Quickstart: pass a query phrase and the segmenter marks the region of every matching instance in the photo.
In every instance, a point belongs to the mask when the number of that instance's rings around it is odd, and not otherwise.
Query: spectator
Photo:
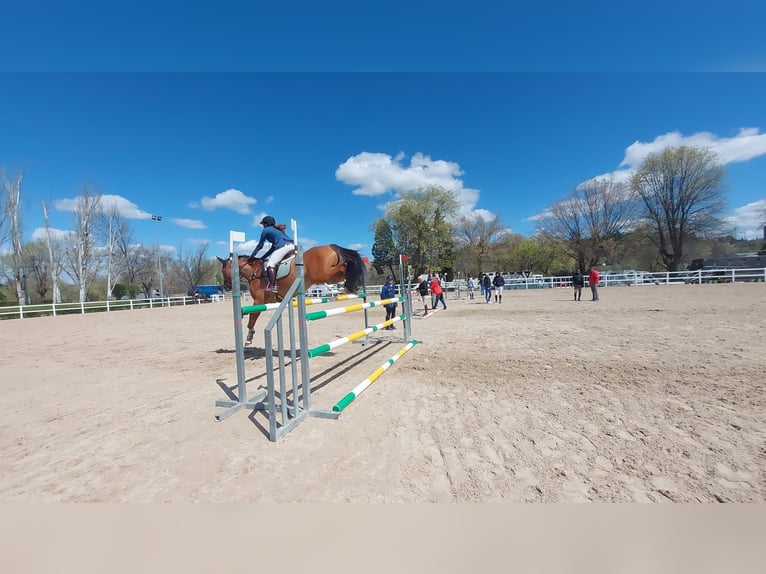
[[[382,287],[380,292],[381,300],[391,299],[396,297],[396,285],[394,282],[394,277],[391,275],[387,275],[386,282]],[[386,321],[395,318],[397,306],[397,302],[384,304],[386,311]],[[386,330],[392,330],[397,328],[392,324],[385,327]]]
[[[592,293],[592,301],[599,301],[598,290],[598,284],[600,280],[600,276],[598,271],[594,264],[590,268],[588,279],[590,288]]]
[[[426,316],[428,311],[428,299],[429,289],[428,284],[427,277],[421,275],[421,280],[416,289],[420,296],[422,302],[424,306],[424,316]]]
[[[468,290],[469,300],[473,300],[474,298],[474,294],[476,286],[476,283],[474,279],[471,275],[469,275],[467,284]]]
[[[487,304],[489,304],[491,300],[491,295],[492,283],[490,277],[485,273],[482,279],[482,285],[483,291],[485,298]]]
[[[581,295],[584,284],[584,278],[579,267],[578,267],[572,276],[572,281],[574,292],[574,300],[577,301],[581,300]]]
[[[440,300],[443,306],[443,309],[447,309],[446,303],[444,299],[444,295],[442,286],[437,275],[431,279],[430,286],[431,291],[434,296],[433,308],[435,310]]]
[[[500,272],[496,272],[492,282],[495,292],[495,303],[502,303],[502,294],[505,281],[503,277]]]

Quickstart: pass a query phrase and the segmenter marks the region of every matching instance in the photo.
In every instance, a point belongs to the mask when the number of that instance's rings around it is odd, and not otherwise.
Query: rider
[[[295,248],[292,238],[285,234],[283,225],[277,226],[274,217],[267,215],[260,222],[264,227],[257,245],[249,258],[249,263],[256,259],[255,255],[263,246],[266,241],[270,242],[271,246],[267,252],[263,254],[262,258],[266,263],[266,270],[268,277],[269,283],[266,288],[266,291],[277,292],[277,285],[275,268],[283,258],[290,254]]]

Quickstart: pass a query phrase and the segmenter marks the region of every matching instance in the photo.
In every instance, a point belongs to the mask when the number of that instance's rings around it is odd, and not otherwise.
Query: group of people
[[[494,292],[494,299],[495,303],[502,303],[502,295],[505,283],[505,278],[497,271],[492,279],[486,272],[478,281],[481,293],[485,297],[485,301],[488,305],[491,301],[493,292]],[[469,275],[467,283],[468,288],[469,300],[473,300],[476,287],[476,281],[473,277]]]
[[[429,305],[429,289],[432,296],[431,305],[431,309],[435,309],[440,302],[446,311],[447,307],[444,297],[444,288],[438,276],[421,276],[420,281],[413,291],[418,293],[424,306],[424,316],[428,315]]]
[[[598,290],[598,284],[600,280],[600,275],[595,266],[591,266],[588,276],[588,280],[592,295],[591,301],[599,301]],[[572,283],[574,291],[574,301],[581,301],[582,290],[584,286],[584,276],[581,272],[581,269],[578,267],[572,276]]]

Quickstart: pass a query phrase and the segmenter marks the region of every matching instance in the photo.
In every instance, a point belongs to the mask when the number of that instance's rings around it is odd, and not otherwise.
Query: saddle
[[[281,279],[289,275],[291,269],[291,265],[295,257],[295,252],[281,261],[278,265],[275,271],[277,280]],[[262,271],[260,277],[268,280],[268,276],[266,271],[266,267],[265,262],[262,266]]]

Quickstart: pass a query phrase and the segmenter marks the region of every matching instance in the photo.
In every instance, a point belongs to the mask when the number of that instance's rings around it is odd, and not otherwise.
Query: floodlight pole
[[[157,235],[157,265],[159,278],[160,296],[161,298],[164,297],[163,281],[163,277],[161,265],[161,249],[159,241],[159,229]],[[162,216],[156,215],[152,215],[152,221],[162,222]]]

